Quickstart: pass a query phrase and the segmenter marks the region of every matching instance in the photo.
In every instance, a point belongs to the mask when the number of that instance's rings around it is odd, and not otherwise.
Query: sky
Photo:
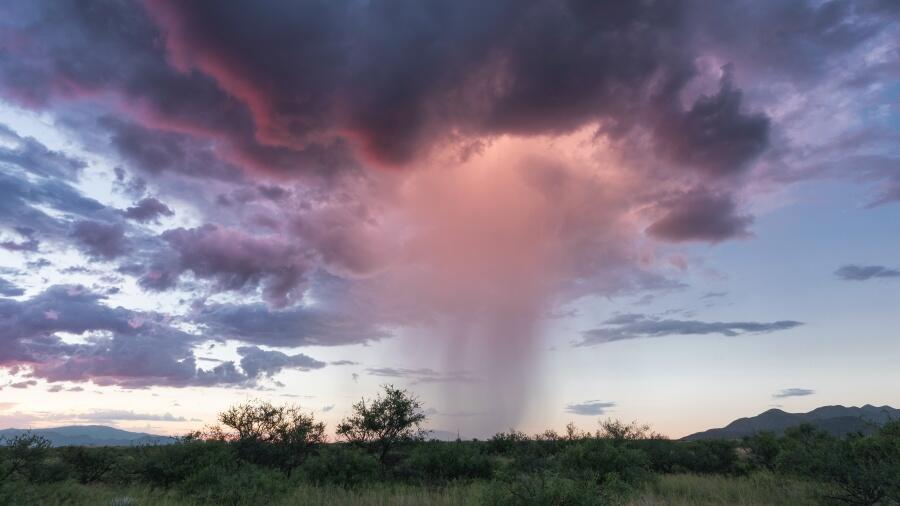
[[[390,0],[225,2],[24,0],[0,4],[0,428],[98,424],[162,434],[181,434],[215,422],[217,412],[254,398],[306,408],[333,428],[357,400],[391,383],[418,395],[436,433],[481,438],[512,427],[532,433],[573,423],[589,430],[606,417],[648,424],[674,438],[777,407],[795,413],[826,405],[900,405],[900,123],[900,3],[888,0],[654,1],[618,2],[519,0],[433,2]]]

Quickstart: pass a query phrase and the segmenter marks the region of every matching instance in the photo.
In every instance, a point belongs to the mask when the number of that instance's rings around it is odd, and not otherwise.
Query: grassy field
[[[758,473],[745,477],[728,477],[712,475],[665,475],[655,482],[638,498],[630,503],[634,506],[699,506],[710,505],[755,506],[809,506],[822,504],[822,485],[808,483],[793,479],[786,479],[767,473]]]
[[[758,473],[745,477],[704,476],[684,474],[662,475],[627,504],[634,506],[730,505],[737,506],[802,506],[823,504],[819,488],[801,481],[781,478],[768,473]],[[319,487],[302,484],[289,490],[276,501],[265,503],[271,506],[290,505],[351,505],[374,506],[453,505],[490,504],[489,489],[492,485],[487,482],[473,482],[437,488],[418,487],[407,485],[368,485],[349,489],[335,486]],[[120,488],[107,485],[81,485],[74,483],[56,483],[29,489],[21,498],[21,502],[14,499],[11,505],[34,505],[191,506],[208,503],[186,499],[176,492],[140,487]],[[251,501],[245,504],[259,504]]]

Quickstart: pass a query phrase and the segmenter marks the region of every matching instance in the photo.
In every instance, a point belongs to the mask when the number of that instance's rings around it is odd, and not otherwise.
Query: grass
[[[284,506],[302,504],[306,506],[343,505],[377,506],[452,505],[479,504],[484,484],[472,483],[432,489],[407,485],[371,485],[348,489],[335,486],[324,486],[300,485],[277,499],[266,504],[270,506]],[[198,506],[209,502],[197,502],[176,492],[146,487],[119,487],[108,485],[83,485],[72,482],[62,482],[43,485],[35,485],[12,493],[0,498],[0,504],[15,506],[95,505],[100,506]],[[256,504],[255,500],[246,504]]]
[[[746,506],[810,506],[822,504],[821,493],[821,485],[781,477],[768,473],[758,473],[743,477],[729,477],[714,475],[697,475],[681,474],[660,476],[641,496],[632,502],[630,506],[686,506],[723,505]]]
[[[301,487],[297,489],[280,503],[285,506],[299,504],[316,506],[337,505],[386,506],[391,505],[408,506],[428,504],[432,505],[455,505],[478,504],[483,485],[477,483],[456,485],[438,489],[432,489],[404,485],[394,486],[372,486],[350,490],[334,487]]]
[[[629,506],[698,506],[711,505],[760,506],[801,506],[821,504],[820,486],[792,479],[783,478],[767,473],[760,473],[745,477],[704,476],[683,474],[659,476],[644,492],[630,502]],[[266,502],[267,506],[283,506],[300,504],[313,506],[336,505],[372,506],[453,505],[484,504],[483,494],[487,485],[484,481],[449,485],[438,489],[399,484],[374,484],[348,489],[332,486],[297,485],[275,500]],[[107,485],[80,485],[71,481],[30,487],[20,495],[13,495],[11,505],[32,505],[165,506],[196,506],[200,504],[176,492],[144,487],[118,487]]]

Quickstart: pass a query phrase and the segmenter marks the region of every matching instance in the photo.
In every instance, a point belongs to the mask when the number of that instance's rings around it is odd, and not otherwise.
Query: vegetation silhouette
[[[372,504],[496,504],[500,505],[729,504],[740,498],[742,504],[841,504],[880,505],[900,504],[900,421],[890,421],[876,428],[839,437],[808,424],[786,429],[783,435],[763,431],[740,439],[672,441],[640,424],[603,419],[592,433],[569,424],[563,434],[550,430],[531,436],[511,428],[484,441],[427,441],[422,403],[409,392],[387,384],[376,398],[360,400],[337,426],[335,442],[328,442],[325,424],[296,406],[278,406],[256,399],[221,412],[218,423],[180,438],[176,444],[129,447],[51,447],[50,441],[33,434],[20,434],[0,442],[0,505],[48,504]]]

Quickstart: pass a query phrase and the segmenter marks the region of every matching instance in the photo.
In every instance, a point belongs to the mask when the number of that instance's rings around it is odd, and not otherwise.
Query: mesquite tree
[[[378,454],[379,460],[384,466],[391,449],[401,442],[423,439],[425,432],[422,428],[422,424],[426,418],[419,400],[405,390],[395,388],[391,385],[385,385],[382,393],[373,400],[368,401],[364,398],[352,406],[353,414],[341,421],[336,430],[337,435],[346,441],[370,448]]]

